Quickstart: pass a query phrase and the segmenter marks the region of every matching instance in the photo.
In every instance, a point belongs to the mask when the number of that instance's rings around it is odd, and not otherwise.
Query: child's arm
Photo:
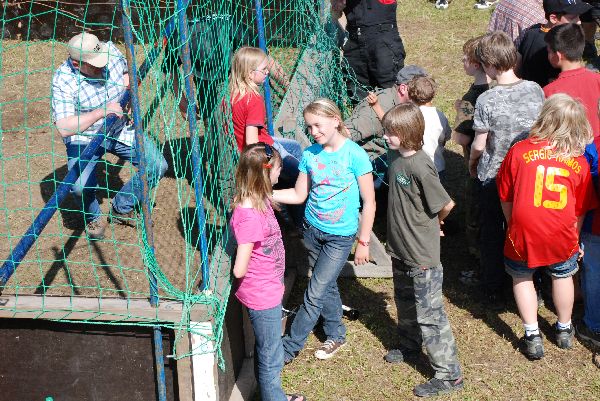
[[[286,90],[290,86],[290,81],[282,65],[276,60],[270,56],[268,58],[268,67],[270,76]]]
[[[445,218],[449,215],[450,211],[454,208],[455,204],[454,200],[450,200],[438,213],[438,218],[441,224],[441,222],[443,222]]]
[[[510,223],[512,216],[513,202],[507,202],[501,201],[501,205],[504,216],[507,223]]]
[[[471,151],[469,159],[469,171],[472,177],[477,177],[477,168],[479,160],[485,148],[488,136],[488,132],[476,132],[475,137],[471,146]]]
[[[368,244],[370,239],[374,220],[376,207],[374,186],[372,173],[367,173],[358,177],[358,184],[360,193],[362,200],[362,215],[358,232],[358,243],[355,252],[355,264],[360,265],[368,263],[370,258],[369,253],[369,248]],[[360,243],[366,243],[366,246]]]
[[[248,243],[244,244],[238,244],[235,263],[233,269],[233,273],[234,277],[239,278],[244,277],[247,272],[249,263],[251,256],[252,251],[254,247],[254,243]]]
[[[378,98],[376,94],[370,91],[366,97],[367,101],[375,113],[377,117],[380,121],[382,120],[385,113],[380,104],[378,100]]]
[[[245,139],[246,145],[250,145],[258,142],[258,131],[259,133],[258,127],[254,126],[246,126],[245,131]]]
[[[272,199],[276,202],[286,204],[301,204],[307,199],[310,188],[310,180],[306,173],[300,171],[294,188],[273,191],[272,195]]]

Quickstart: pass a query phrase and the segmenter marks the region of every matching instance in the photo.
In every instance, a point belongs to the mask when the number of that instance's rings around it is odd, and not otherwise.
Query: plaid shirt
[[[54,123],[61,119],[89,112],[99,108],[103,108],[107,102],[118,102],[126,89],[123,84],[123,77],[127,72],[127,64],[123,55],[111,42],[107,42],[109,54],[109,61],[105,71],[105,78],[93,79],[84,76],[73,65],[69,58],[55,72],[52,82],[52,118]],[[78,132],[74,135],[63,138],[64,143],[77,142],[89,143],[94,135],[102,128],[105,119],[101,118],[86,130]],[[125,119],[121,119],[113,126],[113,130],[121,131],[114,139],[129,146],[133,146],[134,138],[134,129],[125,123]]]
[[[492,14],[488,27],[488,32],[499,30],[505,32],[513,41],[518,49],[521,39],[521,33],[534,24],[546,22],[545,15],[542,4],[542,0],[501,0]]]

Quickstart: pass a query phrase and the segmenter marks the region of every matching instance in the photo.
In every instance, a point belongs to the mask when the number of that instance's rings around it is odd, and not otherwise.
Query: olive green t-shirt
[[[429,268],[441,265],[440,256],[440,228],[437,213],[452,200],[441,184],[435,167],[431,159],[421,150],[412,156],[402,157],[398,151],[390,150],[388,154],[389,170],[389,183],[387,233],[387,249],[391,256],[411,266]]]

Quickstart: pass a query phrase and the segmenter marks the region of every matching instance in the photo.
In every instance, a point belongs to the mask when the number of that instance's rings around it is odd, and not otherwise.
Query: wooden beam
[[[153,308],[147,299],[97,298],[91,298],[71,296],[15,295],[1,295],[0,300],[0,318],[20,318],[58,320],[75,320],[98,321],[127,322],[161,321],[177,323],[182,320],[183,307],[181,302],[165,300],[161,300],[158,308]],[[206,321],[210,319],[206,305],[197,305],[192,308],[190,320],[197,321]]]

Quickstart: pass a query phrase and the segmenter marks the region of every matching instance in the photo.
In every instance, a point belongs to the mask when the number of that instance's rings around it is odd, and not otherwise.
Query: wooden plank
[[[177,377],[179,401],[194,401],[193,373],[192,370],[192,359],[190,355],[176,360]],[[180,339],[176,341],[177,352],[181,354],[189,354],[191,351],[191,334],[185,331],[182,331]]]
[[[218,386],[217,384],[218,376],[216,359],[214,351],[214,345],[212,341],[207,341],[206,336],[212,336],[212,324],[209,322],[190,322],[190,328],[198,332],[204,333],[204,335],[191,333],[190,338],[193,355],[191,356],[192,362],[194,401],[217,401],[218,397]]]
[[[180,322],[182,318],[183,309],[182,302],[162,300],[157,308],[152,307],[147,299],[96,298],[57,296],[29,295],[1,295],[0,300],[0,318],[20,318],[56,320],[60,319],[98,321],[128,322],[151,321]],[[196,321],[205,321],[209,319],[207,308],[203,305],[195,305],[191,311],[190,319]]]

